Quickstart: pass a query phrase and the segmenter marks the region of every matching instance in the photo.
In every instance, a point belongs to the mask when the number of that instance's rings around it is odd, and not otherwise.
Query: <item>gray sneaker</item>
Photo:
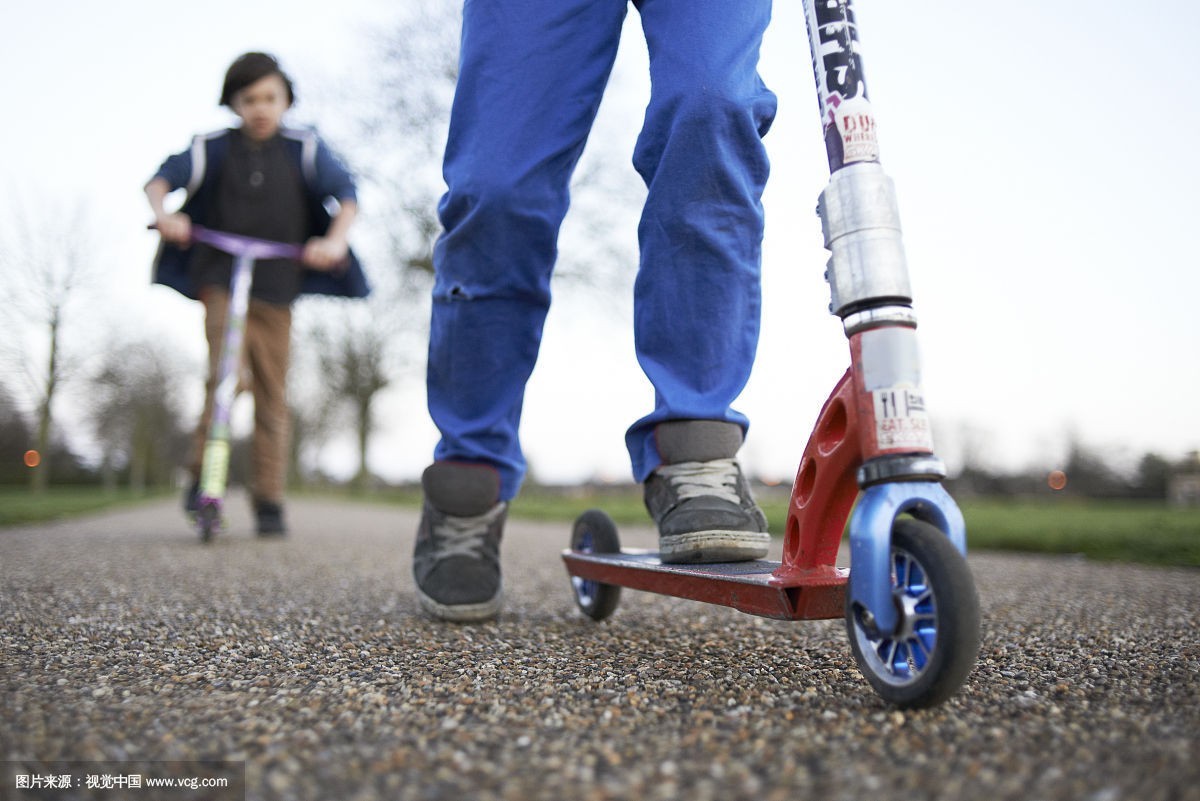
[[[644,483],[644,496],[646,507],[659,528],[660,559],[665,563],[706,563],[744,561],[765,558],[770,541],[765,516],[754,500],[748,484],[734,456],[742,441],[742,430],[735,424],[713,421],[678,421],[659,425],[655,433],[658,449],[663,462]]]
[[[499,549],[508,504],[498,501],[499,475],[490,467],[438,461],[425,470],[422,479],[425,498],[414,551],[413,570],[420,605],[430,615],[444,620],[462,622],[479,621],[495,617],[501,608],[502,594]]]

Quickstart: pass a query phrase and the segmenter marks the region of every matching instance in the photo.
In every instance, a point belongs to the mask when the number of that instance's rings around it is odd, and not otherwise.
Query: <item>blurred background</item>
[[[348,485],[363,491],[413,483],[430,458],[437,437],[425,411],[423,374],[441,153],[455,78],[459,4],[453,0],[206,3],[203,12],[177,2],[52,0],[11,9],[0,32],[0,268],[5,288],[0,316],[0,483],[21,486],[87,484],[147,491],[172,488],[202,399],[204,348],[200,305],[148,281],[156,240],[141,187],[168,154],[186,149],[192,135],[233,124],[217,101],[225,68],[244,50],[276,54],[298,87],[290,124],[315,125],[360,177],[362,214],[352,237],[376,290],[366,303],[303,299],[297,304],[291,395],[295,416],[293,482],[298,486]],[[1200,160],[1197,150],[1200,7],[1178,0],[1138,8],[1126,3],[905,4],[856,0],[864,67],[879,123],[883,165],[897,185],[936,443],[959,493],[1023,497],[1051,493],[1200,504],[1199,326],[1194,309],[1200,290],[1193,231]],[[631,6],[616,70],[574,185],[542,355],[528,389],[522,433],[535,485],[612,485],[631,481],[623,430],[650,408],[653,393],[634,360],[631,327],[637,217],[644,190],[629,161],[650,88],[638,14]],[[828,178],[801,4],[780,0],[762,52],[761,74],[780,99],[778,120],[766,139],[773,166],[767,195],[763,331],[754,376],[737,405],[753,422],[741,460],[762,487],[789,486],[818,409],[849,360],[839,321],[830,315],[816,199]],[[250,431],[249,398],[236,409],[235,432]]]

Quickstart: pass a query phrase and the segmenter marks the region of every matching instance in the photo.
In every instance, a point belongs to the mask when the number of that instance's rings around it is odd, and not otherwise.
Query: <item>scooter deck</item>
[[[616,553],[589,553],[567,550],[562,554],[568,573],[581,579],[731,607],[753,615],[782,620],[838,619],[843,616],[845,592],[848,570],[832,567],[781,574],[779,562],[760,560],[743,562],[704,564],[664,564],[656,551],[626,549]]]

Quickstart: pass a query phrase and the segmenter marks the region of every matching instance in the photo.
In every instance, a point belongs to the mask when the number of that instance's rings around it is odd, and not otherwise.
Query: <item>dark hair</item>
[[[287,90],[289,104],[295,104],[295,94],[291,80],[281,68],[277,60],[269,54],[258,52],[248,52],[237,58],[227,70],[219,104],[232,108],[233,99],[238,92],[263,78],[277,74],[283,81]]]

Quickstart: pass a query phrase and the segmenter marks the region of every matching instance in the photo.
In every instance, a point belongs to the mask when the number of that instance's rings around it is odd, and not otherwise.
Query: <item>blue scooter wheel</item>
[[[865,611],[852,605],[848,594],[845,620],[852,650],[862,674],[885,701],[902,708],[923,708],[942,703],[961,687],[978,656],[980,619],[978,595],[964,557],[938,528],[925,522],[902,517],[893,524],[891,552],[891,594],[899,617],[895,633],[882,635],[871,625]]]
[[[608,515],[599,510],[593,509],[585,512],[575,521],[570,540],[570,549],[580,553],[593,553],[597,554],[618,553],[620,549],[619,537],[615,524]],[[571,581],[576,603],[585,615],[597,621],[607,618],[614,612],[619,602],[621,587],[572,576]]]

